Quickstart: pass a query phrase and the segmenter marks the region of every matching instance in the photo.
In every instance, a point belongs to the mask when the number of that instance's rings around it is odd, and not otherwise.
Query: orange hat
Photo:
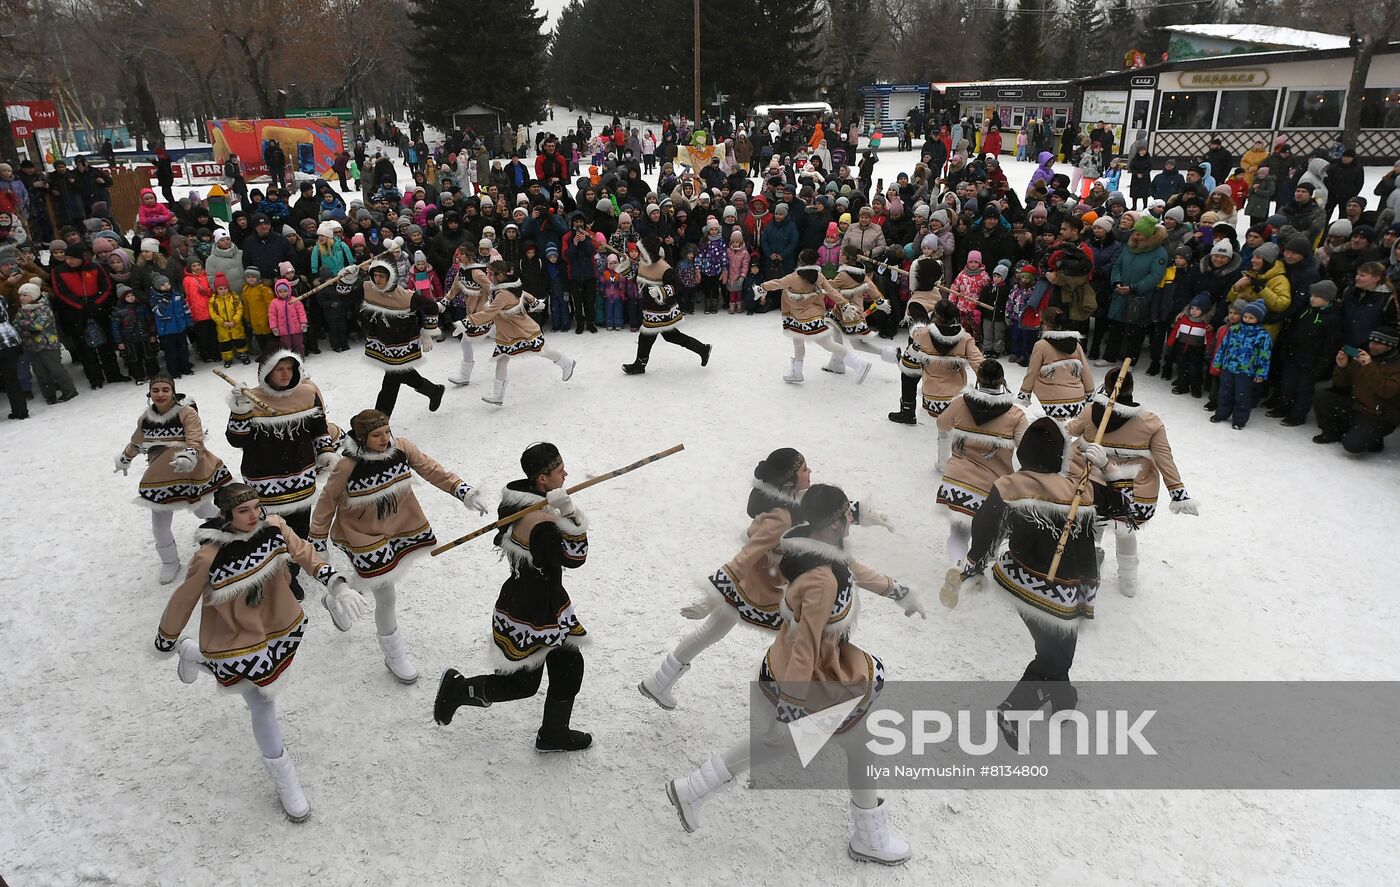
[[[1098,213],[1092,210],[1085,213],[1081,218],[1082,223],[1088,225],[1092,225],[1099,217]]]

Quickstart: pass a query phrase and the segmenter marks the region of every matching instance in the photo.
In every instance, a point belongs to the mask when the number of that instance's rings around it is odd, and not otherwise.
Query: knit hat
[[[551,256],[559,256],[559,250],[557,246],[551,243],[546,245],[545,252],[546,257]]]
[[[646,207],[646,212],[648,215],[653,212],[660,212],[660,206],[655,203],[649,203]]]
[[[1338,293],[1337,287],[1335,283],[1329,280],[1322,280],[1312,284],[1309,288],[1309,297],[1315,296],[1322,299],[1329,304],[1334,301]]]
[[[774,208],[774,212],[775,216],[786,217],[789,213],[789,208],[787,204],[779,202]]]
[[[722,215],[725,220],[737,219],[737,215],[738,213],[736,208],[732,206],[726,206],[723,211]]]
[[[1238,298],[1231,302],[1229,310],[1232,312],[1242,315],[1249,302],[1242,298]]]
[[[1093,222],[1093,227],[1100,229],[1106,232],[1111,232],[1115,225],[1114,220],[1108,216],[1102,216],[1097,218]]]
[[[1352,233],[1352,237],[1362,237],[1370,242],[1374,242],[1377,238],[1375,230],[1372,226],[1361,224],[1353,227]]]
[[[1241,312],[1242,316],[1248,316],[1253,315],[1258,321],[1262,322],[1267,314],[1267,308],[1265,302],[1261,299],[1257,299],[1247,303]]]
[[[363,233],[358,232],[352,236],[350,242],[352,247],[361,246],[365,246],[367,243],[366,239]]]
[[[357,444],[363,447],[369,435],[379,428],[388,426],[390,422],[389,416],[376,409],[365,409],[355,415],[351,420],[351,436]]]
[[[1175,206],[1168,209],[1163,216],[1164,220],[1173,220],[1179,223],[1184,222],[1185,218],[1184,209],[1179,206]]]
[[[62,240],[54,240],[49,243],[49,251],[52,253],[62,251],[66,252],[68,248],[66,242]]]
[[[427,263],[427,258],[425,254],[422,250],[415,250],[412,259],[413,263],[416,264],[420,262]]]
[[[223,228],[218,228],[214,230],[213,240],[216,245],[221,240],[226,238],[231,239],[229,231]]]
[[[842,213],[838,220],[839,222],[848,224],[852,223],[852,219],[850,213]]]
[[[157,273],[152,276],[151,281],[151,287],[158,290],[161,286],[170,284],[171,282],[169,278],[162,274]]]
[[[255,267],[249,267],[244,269],[244,279],[252,282],[256,284],[261,281],[261,274],[259,269]]]
[[[829,222],[826,229],[826,237],[833,238],[839,237],[839,225],[835,222]]]
[[[562,457],[555,445],[546,441],[529,445],[520,457],[520,464],[526,478],[532,481],[537,475],[550,473],[562,464]]]
[[[147,252],[160,253],[160,242],[153,238],[144,238],[140,241],[139,252]]]
[[[968,252],[965,263],[970,264],[974,262],[981,264],[982,262],[982,253],[977,250],[972,250]]]
[[[1149,214],[1145,214],[1135,222],[1133,228],[1133,233],[1144,236],[1151,236],[1156,232],[1157,226],[1156,220]]]
[[[280,278],[274,283],[274,293],[279,297],[285,294],[290,296],[292,289],[291,282]]]
[[[1194,307],[1201,311],[1203,314],[1209,311],[1212,303],[1212,298],[1209,292],[1201,292],[1191,299],[1187,307]]]
[[[318,237],[334,237],[336,228],[334,224],[329,220],[320,223],[316,232]]]
[[[940,255],[942,251],[941,243],[937,235],[930,233],[924,237],[920,244],[921,249],[932,250],[935,255]]]
[[[1007,259],[1002,259],[995,267],[992,272],[993,277],[1005,280],[1010,276],[1011,266],[1011,262]]]
[[[1194,250],[1189,246],[1184,244],[1175,248],[1172,252],[1173,259],[1178,258],[1185,258],[1189,262],[1194,256]]]
[[[278,268],[279,275],[285,276],[289,272],[294,272],[294,267],[291,262],[285,261],[279,263]]]
[[[1296,184],[1295,189],[1306,189],[1310,195],[1315,192],[1315,186],[1309,182],[1301,181]]]
[[[1351,198],[1347,201],[1347,204],[1356,204],[1364,210],[1367,205],[1367,198],[1358,195]]]
[[[1222,256],[1228,258],[1234,256],[1234,248],[1229,240],[1223,238],[1215,241],[1210,251],[1210,256]]]
[[[1372,331],[1369,337],[1369,340],[1387,345],[1392,348],[1400,347],[1400,330],[1393,326],[1382,326]]]
[[[1353,229],[1352,223],[1346,219],[1341,219],[1332,223],[1327,230],[1327,237],[1337,237],[1348,238],[1352,235]]]
[[[1273,243],[1265,243],[1254,250],[1253,256],[1259,258],[1266,267],[1278,260],[1280,250],[1277,245]]]
[[[39,298],[42,292],[41,287],[42,282],[40,278],[36,277],[32,277],[25,283],[20,286],[18,290],[18,295],[23,296],[27,295],[36,300]]]

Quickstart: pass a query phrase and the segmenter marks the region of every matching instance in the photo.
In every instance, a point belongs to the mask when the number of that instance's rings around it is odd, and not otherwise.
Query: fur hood
[[[1014,404],[1015,399],[1011,391],[1005,388],[1001,392],[993,393],[982,390],[974,384],[964,389],[962,396],[976,424],[983,425],[1005,414]]]
[[[384,293],[392,292],[396,287],[398,280],[397,268],[394,264],[384,259],[380,258],[371,262],[366,275],[366,287]],[[384,288],[380,289],[374,281],[373,274],[376,269],[385,269],[389,275],[389,280]]]
[[[790,529],[780,540],[776,550],[782,557],[781,571],[784,577],[789,582],[808,571],[823,566],[846,570],[850,561],[850,556],[843,548],[810,538],[812,527],[806,523]]]
[[[198,410],[197,406],[194,400],[183,393],[176,393],[171,407],[165,412],[161,413],[156,410],[153,404],[148,403],[142,418],[148,423],[161,425],[172,424],[180,420],[180,416],[184,408],[192,408]]]
[[[1043,331],[1041,337],[1056,351],[1067,356],[1074,354],[1082,339],[1082,334],[1073,330],[1054,330],[1052,331]]]
[[[295,352],[288,349],[279,349],[259,359],[258,365],[259,393],[267,397],[276,398],[286,397],[295,391],[303,379],[303,358]],[[293,363],[292,377],[287,387],[281,390],[273,388],[267,378],[270,374],[283,359],[291,359]]]

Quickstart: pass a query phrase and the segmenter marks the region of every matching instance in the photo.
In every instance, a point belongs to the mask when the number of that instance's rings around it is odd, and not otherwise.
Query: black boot
[[[1158,376],[1161,370],[1160,364],[1157,362],[1151,362],[1146,375],[1153,376]]]
[[[446,390],[444,385],[439,384],[435,386],[435,390],[428,396],[429,403],[428,407],[430,412],[434,412],[438,410],[440,406]]]
[[[1041,709],[1050,698],[1040,677],[1028,667],[1022,677],[1005,700],[997,706],[997,722],[1003,736],[1013,750],[1019,748],[1019,728],[1017,722],[1005,717],[1005,713],[1011,711],[1035,711]]]
[[[701,366],[703,367],[707,366],[712,352],[713,346],[709,344],[702,345],[701,362]]]
[[[448,668],[442,676],[434,704],[434,720],[441,725],[450,724],[458,708],[463,705],[478,707],[489,707],[491,703],[484,693],[484,675],[470,679],[466,678],[453,668]]]
[[[540,753],[584,750],[591,746],[592,737],[588,733],[570,729],[569,724],[574,700],[559,700],[546,697],[542,723],[536,739],[536,748]]]
[[[632,363],[623,365],[624,372],[629,375],[639,375],[645,373],[646,365],[646,361],[637,360]]]
[[[903,424],[916,425],[917,421],[913,405],[902,402],[899,410],[888,414],[888,418],[890,421]]]

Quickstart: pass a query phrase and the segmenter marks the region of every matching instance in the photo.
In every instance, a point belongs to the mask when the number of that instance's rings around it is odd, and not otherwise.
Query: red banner
[[[55,129],[59,127],[58,113],[54,102],[46,100],[37,101],[14,101],[6,104],[7,114],[15,139],[25,139],[38,130]]]

